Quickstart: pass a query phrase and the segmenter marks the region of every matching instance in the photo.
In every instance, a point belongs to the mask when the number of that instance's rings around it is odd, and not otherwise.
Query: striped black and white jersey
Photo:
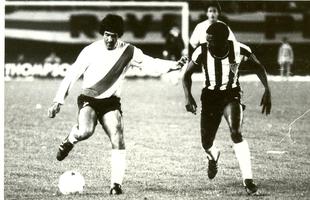
[[[192,56],[192,60],[196,65],[201,65],[206,78],[205,85],[208,89],[213,90],[225,90],[234,88],[239,87],[239,80],[238,82],[239,74],[239,67],[241,62],[251,56],[251,49],[247,46],[239,42],[235,41],[229,41],[229,51],[227,55],[222,58],[219,58],[212,56],[208,48],[207,43],[204,43],[197,47]]]

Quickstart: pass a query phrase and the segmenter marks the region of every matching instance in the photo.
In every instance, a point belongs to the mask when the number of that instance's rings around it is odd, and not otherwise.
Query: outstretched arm
[[[154,58],[145,54],[139,49],[135,47],[134,55],[132,60],[130,64],[133,67],[137,67],[146,71],[155,72],[159,74],[167,73],[168,72],[172,71],[179,70],[185,65],[187,61],[187,57],[182,57],[181,59],[177,61],[167,60],[156,58]]]
[[[262,99],[261,99],[262,113],[266,113],[266,115],[270,114],[272,104],[271,103],[271,93],[268,82],[267,78],[267,74],[265,68],[256,57],[253,53],[252,53],[248,59],[254,63],[255,71],[255,72],[262,83],[265,89]]]
[[[198,66],[197,64],[196,64],[192,61],[190,61],[185,72],[183,76],[182,83],[183,81],[183,86],[185,97],[185,104],[186,110],[189,112],[193,112],[191,113],[196,114],[197,106],[197,105],[192,95],[191,91],[192,81],[191,77],[195,70]]]
[[[53,118],[57,115],[56,114],[60,111],[60,106],[64,104],[65,99],[68,95],[70,90],[72,89],[73,85],[79,78],[84,72],[88,66],[86,56],[81,51],[81,53],[73,65],[70,66],[65,76],[60,85],[53,101],[53,103],[49,109],[48,110],[48,117]]]

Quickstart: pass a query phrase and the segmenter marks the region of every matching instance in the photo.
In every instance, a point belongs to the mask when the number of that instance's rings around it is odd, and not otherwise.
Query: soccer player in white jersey
[[[122,194],[122,183],[125,172],[125,145],[123,133],[123,124],[121,106],[120,100],[121,84],[129,67],[135,66],[138,67],[145,67],[149,66],[156,67],[166,67],[167,71],[171,68],[175,68],[182,67],[185,63],[183,60],[178,62],[165,60],[155,59],[146,55],[139,49],[119,39],[123,34],[124,25],[121,16],[108,14],[101,22],[99,31],[103,38],[89,45],[82,50],[74,63],[68,71],[57,92],[52,105],[49,109],[49,117],[53,118],[60,110],[69,91],[82,74],[83,76],[82,91],[77,100],[79,110],[78,119],[78,124],[74,126],[69,134],[60,145],[56,158],[60,161],[64,159],[72,149],[77,142],[87,139],[93,134],[98,120],[109,137],[112,145],[111,162],[111,185],[110,194]]]
[[[198,45],[206,42],[206,31],[210,25],[216,22],[221,22],[218,18],[220,14],[221,10],[220,6],[218,2],[213,1],[213,2],[208,3],[206,7],[207,10],[206,11],[207,19],[204,21],[197,24],[190,38],[190,44],[192,47],[194,49],[198,47]],[[236,40],[235,36],[229,27],[229,40],[235,41]]]
[[[186,110],[196,114],[197,105],[192,95],[191,90],[192,81],[191,76],[197,69],[198,67],[202,67],[205,75],[205,86],[202,91],[201,98],[202,109],[201,112],[201,137],[202,145],[207,154],[208,160],[208,176],[211,180],[217,175],[217,163],[220,153],[218,149],[212,146],[223,115],[229,125],[232,140],[234,144],[234,151],[239,164],[243,180],[243,184],[248,194],[253,194],[257,192],[257,187],[253,181],[251,165],[250,152],[247,141],[242,136],[241,132],[243,117],[243,111],[245,107],[241,102],[241,90],[238,78],[239,64],[247,59],[254,64],[252,70],[257,74],[265,89],[261,102],[262,109],[262,113],[269,114],[271,109],[271,97],[270,90],[268,85],[267,76],[264,66],[259,62],[248,46],[236,41],[228,40],[229,30],[225,24],[220,22],[216,22],[209,27],[207,31],[207,43],[204,43],[193,52],[192,59],[189,63],[183,78],[183,86],[185,94],[186,106]]]
[[[278,54],[278,63],[280,66],[280,73],[281,77],[284,77],[284,74],[287,78],[290,76],[291,66],[293,63],[294,59],[294,55],[293,50],[291,46],[288,42],[288,39],[285,37],[283,37],[281,46],[280,46]]]

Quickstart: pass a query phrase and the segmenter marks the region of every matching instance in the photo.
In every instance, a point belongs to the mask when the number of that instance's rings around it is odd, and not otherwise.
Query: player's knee
[[[84,127],[86,128],[81,128],[78,135],[76,137],[77,140],[80,141],[88,139],[93,133],[94,129],[93,131],[93,128],[89,127]]]
[[[231,138],[234,143],[238,143],[242,142],[243,138],[242,137],[241,131],[236,130],[232,130],[234,131],[231,131]]]
[[[120,124],[116,124],[118,125],[116,126],[114,131],[112,131],[111,135],[111,139],[112,149],[125,149],[125,144],[123,134],[123,127],[121,123],[118,123]]]
[[[123,126],[120,120],[118,120],[118,122],[116,126],[116,133],[123,133]]]
[[[212,146],[213,144],[213,138],[205,136],[207,135],[207,134],[205,130],[203,128],[201,131],[202,139],[201,137],[202,146],[205,151],[209,150]]]

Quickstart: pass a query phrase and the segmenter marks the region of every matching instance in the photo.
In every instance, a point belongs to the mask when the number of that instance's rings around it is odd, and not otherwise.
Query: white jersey
[[[212,23],[208,20],[205,20],[205,21],[198,23],[195,28],[190,38],[190,43],[193,48],[195,48],[200,44],[206,43],[206,32],[209,27],[211,24]],[[233,33],[229,27],[228,26],[229,31],[229,35],[228,40],[235,41],[236,41],[235,35]],[[218,20],[218,22],[223,22],[219,20]]]
[[[233,88],[239,87],[238,75],[240,63],[251,55],[251,49],[247,46],[239,42],[235,41],[229,41],[229,51],[227,55],[222,58],[213,57],[210,52],[208,48],[207,43],[202,44],[193,52],[192,57],[193,62],[198,65],[202,65],[203,69],[203,73],[204,73],[206,77],[205,86],[206,87],[211,90],[225,90]]]
[[[168,72],[169,67],[176,65],[176,62],[157,59],[151,57],[144,54],[141,50],[122,41],[118,40],[116,48],[112,50],[108,50],[103,40],[99,40],[89,45],[83,49],[75,61],[68,70],[58,90],[54,101],[63,104],[66,97],[75,82],[83,75],[83,80],[82,87],[83,91],[93,92],[92,97],[99,99],[107,98],[114,95],[119,97],[121,92],[121,85],[125,77],[126,72],[130,66],[145,67],[166,67]],[[129,47],[130,45],[133,52],[130,53]]]
[[[288,43],[285,43],[281,45],[279,50],[278,57],[278,62],[279,64],[283,64],[283,63],[287,62],[292,64],[294,59],[293,49],[292,48]]]

